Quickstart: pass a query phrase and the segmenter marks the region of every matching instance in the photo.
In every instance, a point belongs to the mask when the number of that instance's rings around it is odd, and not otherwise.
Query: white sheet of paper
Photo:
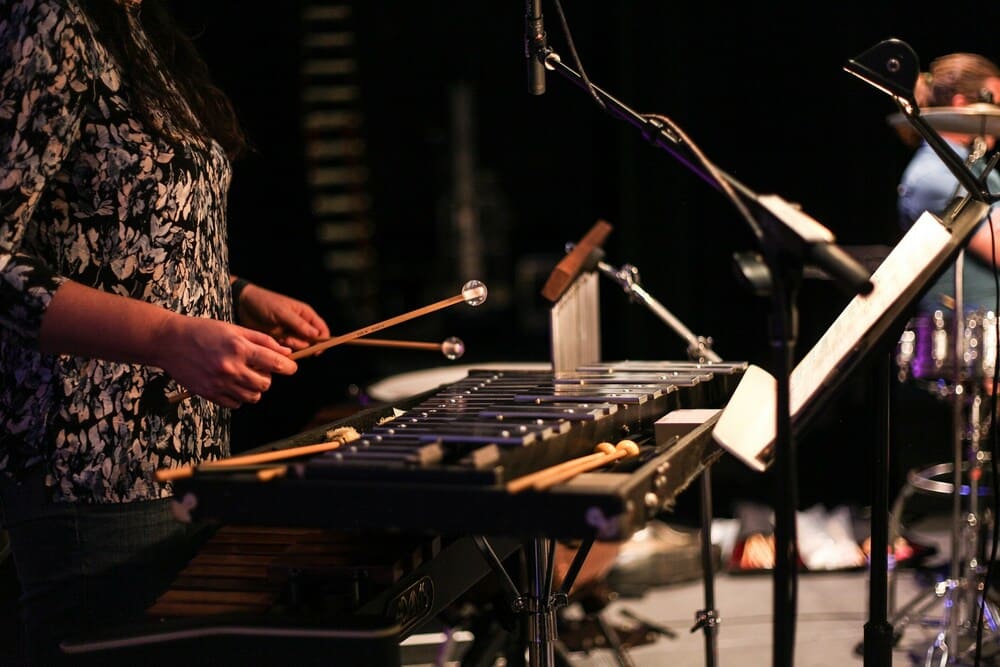
[[[938,258],[948,253],[951,234],[936,216],[925,212],[897,244],[871,277],[874,288],[870,294],[855,296],[826,332],[794,368],[789,378],[789,396],[792,421],[812,401],[861,350],[860,345],[865,336],[924,271]],[[764,471],[771,462],[771,447],[776,437],[776,379],[764,369],[751,365],[724,410],[713,432],[713,437],[718,444],[755,470]]]

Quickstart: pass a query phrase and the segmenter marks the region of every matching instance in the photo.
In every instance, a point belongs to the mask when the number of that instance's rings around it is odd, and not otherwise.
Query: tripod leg
[[[594,614],[594,619],[602,635],[613,652],[616,659],[620,667],[634,667],[634,663],[626,650],[623,646],[616,630],[610,626],[600,613]]]
[[[915,493],[915,488],[907,482],[899,492],[890,513],[890,527],[888,533],[888,549],[893,547],[897,538],[901,536],[902,518],[906,503]],[[893,558],[893,566],[888,570],[887,589],[887,607],[889,614],[896,614],[897,583],[898,573],[897,564]]]

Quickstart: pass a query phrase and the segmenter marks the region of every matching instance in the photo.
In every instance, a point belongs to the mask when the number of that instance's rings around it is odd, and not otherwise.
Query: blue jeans
[[[0,477],[0,507],[4,524],[9,533],[13,557],[22,592],[20,602],[26,663],[47,665],[59,661],[58,641],[76,636],[86,636],[88,630],[104,629],[139,618],[194,554],[198,528],[175,520],[170,509],[170,499],[99,505],[49,502],[40,473],[19,484]]]

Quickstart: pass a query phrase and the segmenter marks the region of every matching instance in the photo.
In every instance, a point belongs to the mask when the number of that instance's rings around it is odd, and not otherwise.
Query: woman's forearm
[[[163,358],[172,336],[171,331],[177,329],[184,317],[153,304],[87,287],[77,282],[66,281],[56,292],[42,320],[39,343],[42,352],[104,358],[108,360],[162,367]]]

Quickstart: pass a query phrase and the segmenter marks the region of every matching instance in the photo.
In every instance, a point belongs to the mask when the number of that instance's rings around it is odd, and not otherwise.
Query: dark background
[[[385,337],[432,340],[458,335],[468,345],[464,363],[548,360],[547,305],[537,291],[570,242],[577,240],[600,218],[615,227],[604,247],[610,265],[635,264],[645,288],[696,334],[711,336],[721,356],[769,366],[768,302],[750,294],[734,274],[732,253],[760,248],[730,203],[669,153],[647,144],[634,128],[601,112],[582,89],[551,73],[544,96],[528,95],[523,50],[523,2],[349,2],[359,73],[375,264],[357,283],[375,294],[373,311],[356,311],[330,295],[310,214],[304,176],[302,116],[303,3],[270,3],[260,9],[235,1],[200,2],[175,2],[222,87],[230,94],[259,152],[238,164],[231,196],[231,245],[234,272],[312,303],[340,333],[452,296],[469,277],[484,280],[492,294],[487,307],[447,309],[385,332]],[[919,11],[914,3],[678,3],[638,1],[619,3],[564,2],[573,42],[589,78],[634,110],[668,115],[716,165],[757,193],[774,193],[799,204],[846,245],[892,245],[898,238],[894,188],[910,153],[886,119],[896,108],[886,95],[843,71],[844,62],[891,36],[908,42],[925,68],[935,56],[963,49],[999,59],[1000,8],[993,2],[961,2]],[[358,408],[370,383],[408,370],[445,366],[449,361],[430,353],[342,347],[302,363],[295,378],[279,378],[262,403],[237,413],[234,433],[237,450],[291,435],[333,407]],[[865,500],[875,435],[872,369],[863,365],[848,379],[801,438],[802,503]],[[459,85],[472,92],[481,218],[491,254],[488,275],[460,276],[447,210],[453,190],[449,95]],[[662,322],[602,278],[603,358],[684,359],[686,345]],[[905,414],[894,417],[895,467],[950,459],[944,405],[908,387],[898,387]],[[799,357],[823,333],[849,298],[830,283],[808,280],[799,296]],[[767,495],[765,478],[724,460],[715,483],[724,500]],[[543,4],[550,45],[576,69],[553,2]]]

